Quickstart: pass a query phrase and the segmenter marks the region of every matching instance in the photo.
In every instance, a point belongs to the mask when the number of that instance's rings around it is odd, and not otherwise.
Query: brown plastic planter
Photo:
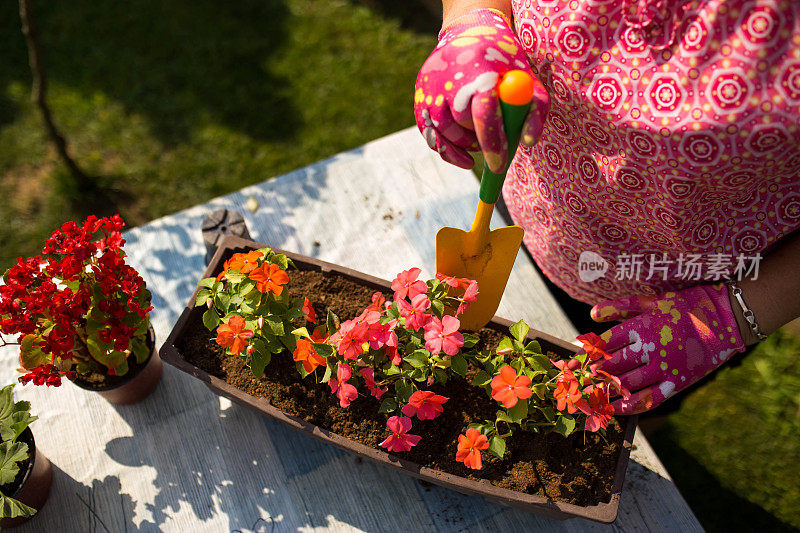
[[[49,494],[53,477],[51,464],[47,457],[36,447],[34,437],[30,429],[26,427],[19,440],[28,444],[29,451],[34,457],[33,461],[29,463],[26,471],[17,489],[7,495],[39,511],[43,508]],[[21,525],[37,516],[28,517],[6,518],[0,519],[0,529],[7,529]]]
[[[150,348],[150,353],[144,366],[139,366],[131,369],[127,375],[122,376],[120,382],[99,386],[92,384],[82,383],[77,379],[73,382],[78,386],[86,390],[95,392],[112,404],[123,405],[139,402],[151,394],[160,381],[162,373],[162,362],[156,349],[155,334],[152,325],[148,325],[147,344]]]
[[[580,517],[606,523],[612,523],[617,515],[620,496],[636,425],[636,417],[629,417],[617,465],[610,502],[589,506],[581,506],[549,500],[545,498],[498,487],[487,481],[476,481],[425,467],[343,437],[285,413],[271,405],[267,399],[254,397],[209,374],[186,360],[176,347],[179,338],[183,337],[194,314],[203,313],[204,307],[194,308],[197,288],[160,351],[161,358],[169,364],[201,380],[215,393],[281,421],[293,428],[323,441],[423,480],[470,495],[480,495],[488,500],[527,511],[550,518],[561,519]],[[335,272],[368,287],[383,291],[390,290],[390,282],[346,268],[275,248],[271,249],[286,255],[300,268],[325,272]],[[233,236],[225,236],[202,278],[212,277],[221,269],[222,262],[234,253],[265,247],[265,245]],[[576,352],[575,345],[541,332],[531,329],[528,338],[538,340],[544,350],[567,356]],[[508,328],[512,322],[495,316],[491,323]]]

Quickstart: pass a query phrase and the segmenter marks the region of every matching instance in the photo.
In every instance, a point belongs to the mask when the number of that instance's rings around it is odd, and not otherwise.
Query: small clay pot
[[[21,435],[19,440],[28,444],[29,452],[33,456],[33,460],[29,462],[25,473],[21,479],[18,488],[7,495],[39,511],[43,508],[50,492],[53,474],[51,464],[47,457],[35,446],[34,436],[29,427]],[[36,516],[28,517],[6,518],[0,519],[0,530],[15,527],[27,522]]]
[[[162,373],[162,363],[155,345],[155,335],[152,325],[148,325],[147,343],[150,352],[146,361],[142,364],[130,364],[129,371],[123,376],[108,376],[106,383],[95,384],[83,381],[78,377],[73,381],[77,386],[97,393],[111,403],[119,405],[130,404],[138,402],[150,395],[160,381]]]

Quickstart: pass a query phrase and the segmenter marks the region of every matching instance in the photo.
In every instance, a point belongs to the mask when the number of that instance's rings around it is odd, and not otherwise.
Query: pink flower
[[[445,275],[441,273],[436,273],[435,277],[443,283],[453,288],[465,288],[469,286],[469,284],[475,281],[468,278],[459,278]]]
[[[363,378],[367,387],[372,395],[378,399],[380,399],[382,395],[388,391],[388,388],[378,388],[376,383],[374,379],[374,368],[364,368],[358,372]]]
[[[367,340],[368,324],[365,322],[360,322],[351,320],[342,323],[339,332],[339,338],[337,343],[338,353],[346,359],[357,359],[363,352],[363,345]]]
[[[426,341],[425,348],[435,355],[443,351],[448,355],[455,355],[464,343],[464,339],[462,334],[457,331],[460,326],[460,321],[454,317],[447,315],[440,321],[438,317],[432,316],[425,326],[425,333],[424,337]]]
[[[419,294],[414,297],[410,303],[404,300],[397,300],[398,308],[402,317],[405,319],[405,326],[413,331],[417,331],[425,326],[430,317],[426,312],[431,306],[431,302],[425,294]]]
[[[629,390],[622,386],[621,381],[618,377],[608,373],[599,368],[597,364],[589,365],[590,373],[587,375],[601,382],[606,384],[608,388],[614,388],[621,397],[626,400],[630,398],[631,394]]]
[[[369,337],[370,347],[376,350],[387,346],[387,354],[389,348],[397,348],[398,344],[398,338],[395,331],[398,321],[395,319],[383,324],[379,322],[371,326],[368,331]]]
[[[468,286],[465,291],[464,295],[462,297],[463,302],[459,306],[456,312],[457,316],[461,314],[467,310],[470,304],[476,301],[479,293],[478,289],[478,285],[477,281],[472,281]]]
[[[351,378],[352,372],[350,366],[343,363],[339,363],[337,369],[337,378],[330,378],[328,382],[332,392],[336,394],[339,398],[341,407],[345,408],[349,406],[351,402],[357,398],[358,395],[356,387],[346,382]]]
[[[416,415],[420,420],[433,419],[440,415],[443,411],[442,405],[447,402],[449,398],[437,395],[431,391],[424,391],[420,390],[412,394],[408,402],[401,410],[403,414],[410,417]]]
[[[378,445],[384,447],[393,452],[408,451],[421,440],[421,436],[407,434],[411,429],[412,425],[411,418],[395,416],[391,416],[387,422],[387,427],[393,434]]]
[[[394,292],[394,298],[396,302],[407,297],[411,300],[416,296],[427,292],[427,286],[425,282],[417,279],[421,271],[420,267],[402,271],[392,282],[391,287]]]
[[[369,310],[372,310],[382,312],[385,301],[385,298],[381,292],[375,292],[372,297],[372,304],[366,308]]]

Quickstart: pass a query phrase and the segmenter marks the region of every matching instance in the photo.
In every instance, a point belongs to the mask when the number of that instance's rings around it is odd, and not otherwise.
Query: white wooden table
[[[54,463],[55,473],[51,497],[39,516],[18,531],[61,532],[179,531],[192,533],[230,531],[573,531],[577,530],[696,531],[701,527],[643,436],[637,432],[617,522],[610,526],[575,519],[560,523],[436,487],[424,487],[411,478],[358,459],[213,395],[202,383],[166,365],[162,382],[152,396],[135,406],[112,406],[93,394],[67,384],[57,389],[18,385],[17,398],[30,400],[40,419],[32,426],[39,446]],[[477,183],[472,174],[442,162],[426,145],[415,129],[408,129],[319,163],[161,219],[126,233],[129,262],[141,272],[153,294],[153,321],[160,344],[173,326],[204,269],[200,220],[213,209],[227,208],[244,214],[253,239],[391,279],[401,269],[419,265],[430,276],[435,268],[434,233],[442,225],[470,227],[477,195]],[[519,255],[498,315],[525,320],[534,327],[569,340],[577,334],[523,253]],[[16,380],[16,354],[8,347],[0,353],[0,376],[3,384]],[[254,213],[244,206],[251,196],[260,206]]]

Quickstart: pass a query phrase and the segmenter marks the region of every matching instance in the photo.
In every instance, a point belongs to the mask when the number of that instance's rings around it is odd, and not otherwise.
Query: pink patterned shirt
[[[504,196],[513,219],[526,230],[525,243],[546,275],[574,297],[589,303],[632,294],[655,294],[700,283],[686,267],[691,254],[701,254],[706,266],[727,256],[733,272],[739,255],[751,258],[800,226],[800,2],[789,0],[705,0],[661,2],[650,0],[513,0],[516,31],[553,102],[541,139],[532,150],[521,147],[508,176]],[[582,252],[595,252],[610,265],[605,275],[587,282],[577,269]],[[630,266],[643,259],[637,280]]]

